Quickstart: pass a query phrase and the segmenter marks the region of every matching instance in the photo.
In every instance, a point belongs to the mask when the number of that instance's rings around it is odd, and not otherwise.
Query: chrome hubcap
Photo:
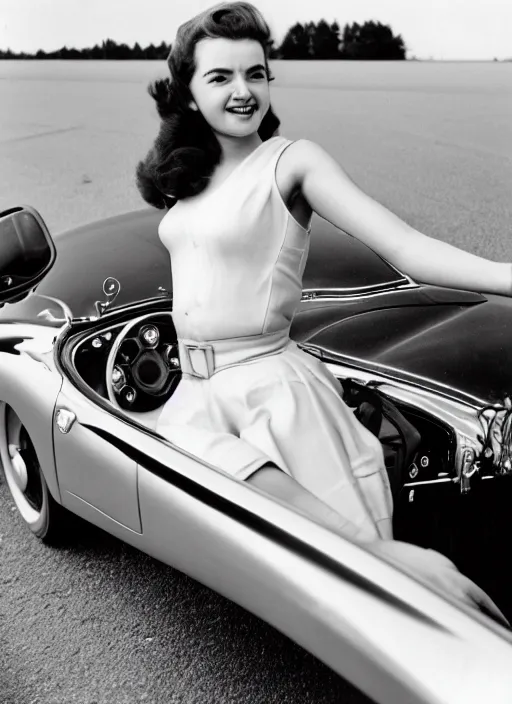
[[[28,482],[28,473],[26,465],[20,453],[20,448],[13,444],[9,444],[8,448],[13,471],[12,475],[14,480],[20,491],[25,492]]]
[[[41,472],[35,450],[28,434],[18,417],[12,409],[6,408],[5,427],[8,452],[4,462],[4,471],[11,494],[19,511],[26,522],[33,525],[38,523],[41,518],[44,502],[44,493]]]

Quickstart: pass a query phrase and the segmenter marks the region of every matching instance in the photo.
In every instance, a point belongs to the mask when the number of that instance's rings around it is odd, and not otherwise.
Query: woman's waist
[[[202,378],[210,378],[214,373],[231,366],[251,361],[261,357],[275,354],[285,349],[290,342],[289,327],[270,333],[265,333],[218,339],[210,339],[202,340],[178,337],[178,343],[181,369],[183,373]]]
[[[300,303],[300,292],[285,292],[277,285],[267,291],[265,285],[256,292],[252,286],[239,286],[231,291],[231,287],[219,285],[215,290],[209,286],[194,288],[181,295],[174,291],[173,296],[173,318],[179,339],[218,340],[228,338],[252,337],[261,332],[282,330],[290,327],[294,315]]]

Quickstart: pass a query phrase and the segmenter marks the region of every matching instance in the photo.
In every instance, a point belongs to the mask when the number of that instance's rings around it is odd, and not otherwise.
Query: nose
[[[233,96],[242,99],[246,99],[251,96],[250,91],[243,77],[239,75],[235,80]]]

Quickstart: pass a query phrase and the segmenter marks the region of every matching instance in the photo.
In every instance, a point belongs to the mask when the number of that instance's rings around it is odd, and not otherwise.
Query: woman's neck
[[[231,137],[223,135],[217,135],[221,150],[220,166],[223,168],[233,166],[240,162],[253,152],[256,148],[262,144],[262,140],[256,132],[248,137]]]

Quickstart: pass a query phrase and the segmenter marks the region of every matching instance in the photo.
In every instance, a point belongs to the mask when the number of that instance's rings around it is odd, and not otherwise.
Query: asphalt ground
[[[47,547],[32,536],[16,512],[4,480],[0,485],[0,703],[5,704],[186,704],[304,704],[312,702],[320,704],[363,704],[369,701],[311,655],[259,619],[195,581],[88,524],[78,521],[76,531],[58,548]]]
[[[198,702],[313,703],[368,701],[318,661],[270,627],[198,583],[92,527],[84,527],[60,549],[47,548],[30,535],[15,512],[4,482],[0,484],[0,698],[1,704],[101,704]],[[281,133],[291,138],[308,137],[328,148],[364,190],[423,232],[491,258],[511,261],[512,111],[512,64],[436,64],[411,62],[395,64],[274,63],[273,104],[282,121]],[[159,123],[145,87],[149,79],[165,73],[165,65],[146,62],[0,62],[0,210],[27,202],[39,210],[54,235],[76,225],[145,206],[134,187],[134,168],[151,144]]]

